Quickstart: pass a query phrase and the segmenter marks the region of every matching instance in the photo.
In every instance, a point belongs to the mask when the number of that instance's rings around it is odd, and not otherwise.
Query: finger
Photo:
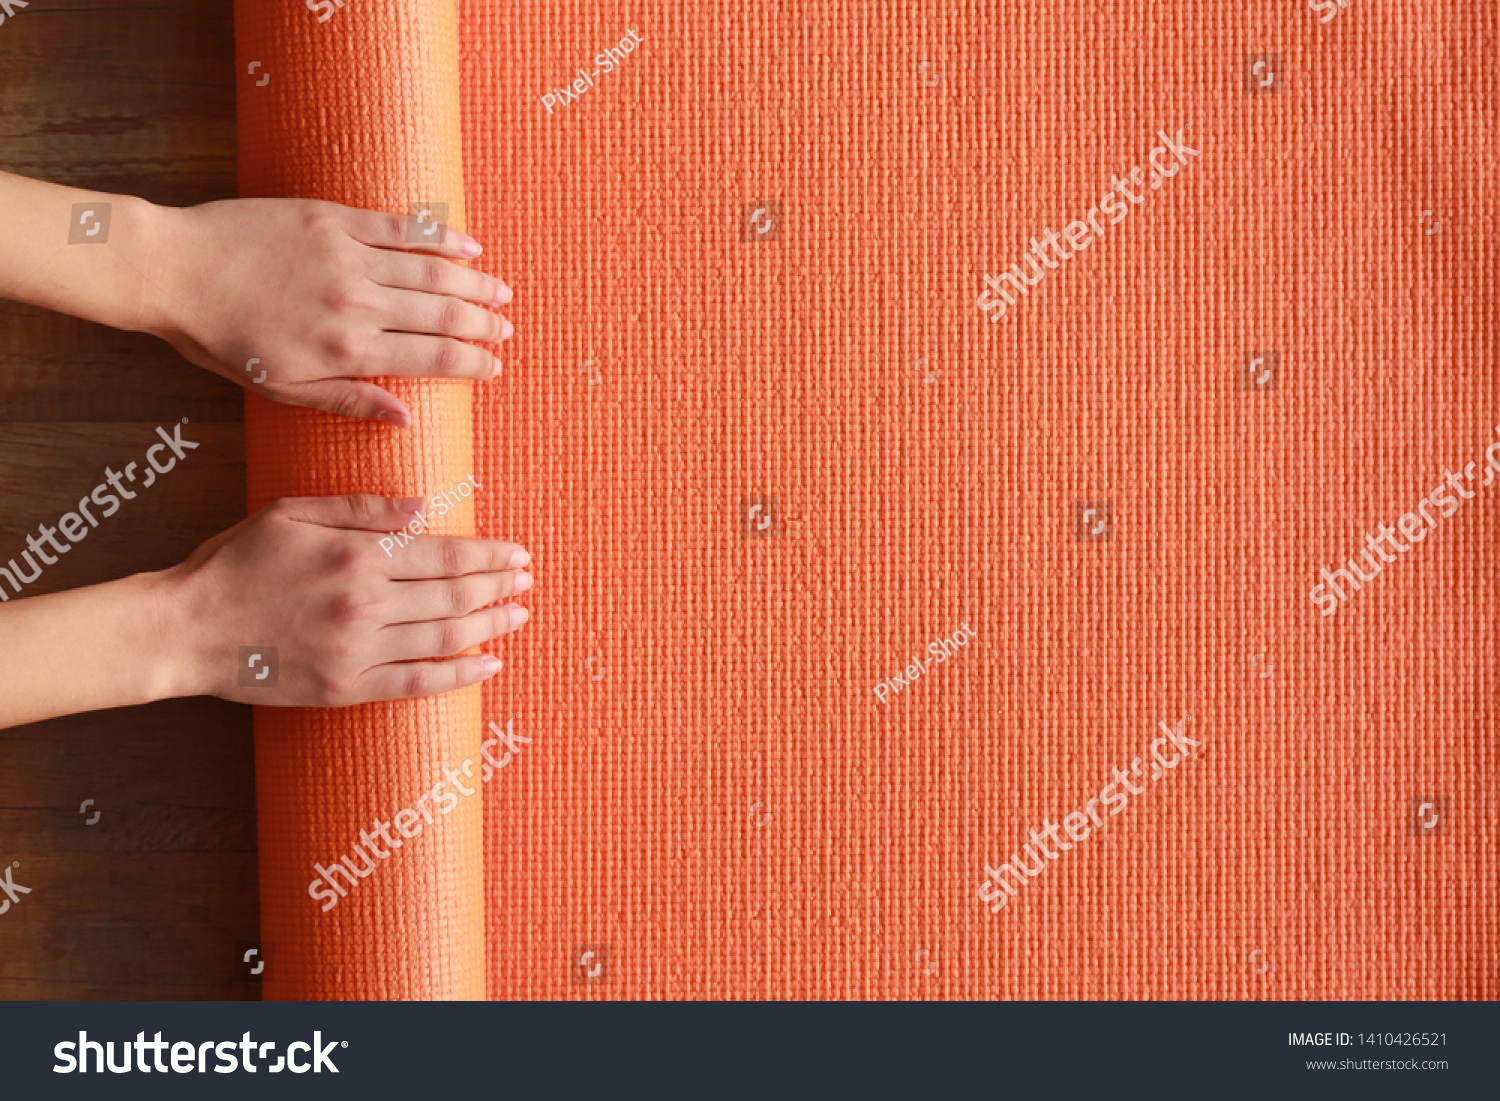
[[[490,310],[455,297],[432,294],[419,291],[381,287],[374,291],[375,317],[382,329],[393,333],[426,334],[451,337],[459,340],[497,343],[506,338],[509,322]]]
[[[367,377],[461,378],[484,380],[494,378],[500,371],[500,360],[484,348],[449,337],[395,332],[384,332],[374,340],[374,357],[361,365],[360,374]]]
[[[474,574],[449,579],[397,582],[394,600],[390,606],[389,619],[391,624],[414,624],[455,617],[461,617],[530,589],[534,580],[528,572],[508,570],[494,573]]]
[[[323,379],[280,387],[269,395],[284,403],[322,410],[351,418],[376,420],[399,428],[408,428],[411,422],[410,414],[404,403],[387,391],[371,383],[354,379]]]
[[[393,556],[387,566],[386,577],[398,580],[418,580],[456,577],[479,573],[491,573],[527,567],[532,559],[524,548],[512,543],[469,537],[424,535],[413,540]]]
[[[488,653],[440,662],[421,661],[380,665],[366,671],[358,681],[359,702],[368,702],[426,697],[469,686],[494,676],[504,665],[499,659]]]
[[[529,618],[529,610],[517,604],[506,604],[471,612],[465,617],[386,626],[377,633],[377,644],[392,662],[452,656],[520,628]]]
[[[345,207],[341,214],[341,223],[345,231],[354,239],[372,247],[389,249],[416,250],[457,259],[471,259],[481,254],[483,248],[473,238],[454,229],[435,223],[431,216],[423,217],[423,210],[411,215],[374,212]]]
[[[500,280],[483,272],[467,268],[436,255],[413,255],[392,252],[386,253],[369,278],[378,285],[458,298],[486,306],[500,306],[509,303],[513,296],[511,289]]]
[[[425,498],[413,497],[395,500],[375,495],[358,493],[329,497],[285,498],[277,503],[289,519],[337,529],[388,532],[408,525],[425,502]]]

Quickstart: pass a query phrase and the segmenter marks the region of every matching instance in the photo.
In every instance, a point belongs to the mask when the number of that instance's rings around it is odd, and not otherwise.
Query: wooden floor
[[[12,881],[32,889],[0,917],[0,999],[243,999],[261,996],[243,954],[256,944],[258,919],[251,708],[211,699],[191,699],[67,718],[0,732],[0,866],[12,865]],[[203,445],[44,572],[34,592],[67,589],[177,563],[207,537],[244,517],[243,401],[240,389],[182,361],[167,344],[0,300],[0,562],[25,548],[25,535],[56,519],[101,480],[104,467],[139,460],[158,426],[189,419],[182,435]],[[32,0],[0,25],[0,169],[179,206],[235,196],[233,5],[227,0]],[[109,652],[79,652],[84,666],[111,661]]]

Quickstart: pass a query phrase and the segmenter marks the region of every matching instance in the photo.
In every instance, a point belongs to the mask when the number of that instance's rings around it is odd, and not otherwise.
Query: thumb
[[[426,501],[425,497],[392,499],[370,494],[352,493],[340,496],[285,499],[282,503],[284,514],[288,519],[334,528],[380,532],[395,531],[409,524]]]
[[[364,381],[343,378],[320,380],[304,384],[297,389],[294,403],[344,416],[382,421],[398,428],[409,428],[411,421],[409,411],[399,399],[380,387]]]

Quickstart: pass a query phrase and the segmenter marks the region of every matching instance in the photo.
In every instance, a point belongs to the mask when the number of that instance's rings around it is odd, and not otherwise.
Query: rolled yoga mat
[[[470,996],[498,998],[1484,998],[1499,994],[1492,820],[1497,769],[1495,487],[1482,486],[1499,425],[1491,225],[1496,163],[1495,10],[1356,0],[1339,10],[1268,0],[1239,4],[842,2],[458,3],[456,59],[424,38],[452,9],[350,1],[324,24],[291,1],[241,11],[240,59],[275,59],[267,87],[241,77],[245,193],[313,194],[400,212],[416,188],[443,191],[488,250],[478,263],[516,288],[504,375],[474,390],[479,533],[523,542],[535,557],[532,613],[482,700],[257,719],[265,938],[291,938],[277,996]],[[251,494],[442,488],[427,447],[462,436],[455,404],[421,412],[411,442],[250,401]],[[305,895],[308,861],[338,854],[364,816],[399,806],[482,736],[493,762],[483,789],[485,846],[405,852],[324,916]],[[1366,532],[1416,515],[1429,533],[1382,558],[1363,558]],[[450,119],[461,116],[465,203],[436,167],[461,148]],[[1446,468],[1475,488],[1452,509],[1431,502]],[[474,977],[479,883],[487,957],[482,988]],[[400,874],[431,888],[418,899],[388,881]],[[1371,581],[1343,582],[1351,556]]]
[[[481,806],[468,798],[379,861],[356,854],[362,831],[412,805],[464,759],[481,760],[478,687],[430,699],[332,710],[257,708],[255,720],[262,942],[269,955],[263,995],[277,999],[481,999],[485,992]],[[418,0],[342,13],[324,24],[300,1],[236,4],[236,49],[243,80],[238,107],[240,196],[309,198],[404,214],[413,202],[448,203],[449,225],[464,228],[464,197],[459,126],[457,31],[453,0]],[[362,492],[398,497],[449,491],[473,473],[472,383],[391,381],[388,386],[411,409],[414,429],[404,431],[272,403],[250,393],[245,407],[251,510],[277,498]],[[472,499],[442,517],[431,512],[434,531],[474,535]],[[340,894],[332,908],[308,891],[322,877]],[[261,367],[274,372],[276,349],[267,349]],[[353,874],[321,873],[346,861]]]

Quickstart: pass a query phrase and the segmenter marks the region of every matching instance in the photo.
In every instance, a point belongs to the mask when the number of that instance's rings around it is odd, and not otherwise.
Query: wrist
[[[186,253],[182,230],[182,212],[179,208],[160,206],[135,197],[122,199],[129,262],[141,275],[138,293],[122,305],[121,316],[109,324],[124,331],[143,332],[170,341],[181,329],[180,317],[184,288],[180,270]]]
[[[159,572],[137,575],[130,580],[138,583],[146,606],[142,621],[148,625],[149,650],[152,656],[148,690],[152,700],[202,695],[218,695],[221,687],[211,675],[210,646],[201,627],[202,619],[193,609],[203,606],[192,592],[193,574],[180,566]]]

